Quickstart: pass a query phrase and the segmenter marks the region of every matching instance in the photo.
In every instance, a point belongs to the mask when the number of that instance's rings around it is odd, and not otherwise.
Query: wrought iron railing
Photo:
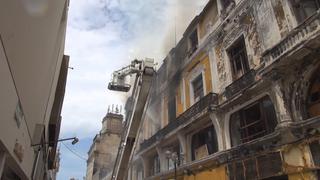
[[[256,74],[255,70],[250,70],[250,71],[243,75],[243,76],[236,80],[228,86],[226,87],[225,91],[225,95],[228,99],[232,97],[238,93],[245,89],[251,85],[255,82],[255,78]]]
[[[199,101],[193,105],[183,113],[174,120],[170,122],[169,123],[168,125],[158,131],[158,132],[148,139],[141,143],[140,150],[144,149],[155,143],[156,141],[161,139],[165,137],[168,134],[176,129],[180,126],[187,123],[194,117],[198,114],[212,105],[218,105],[218,98],[217,94],[213,93],[210,93],[204,97]]]
[[[277,45],[270,49],[266,51],[263,55],[262,60],[268,65],[274,62],[279,59],[284,55],[300,45],[302,43],[307,40],[318,32],[319,32],[320,28],[320,13],[318,10],[314,15],[305,20],[305,22],[301,23],[298,27],[291,31],[287,37],[280,41]]]

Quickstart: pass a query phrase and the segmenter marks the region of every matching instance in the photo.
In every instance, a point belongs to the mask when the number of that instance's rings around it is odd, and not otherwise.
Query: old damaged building
[[[320,149],[319,141],[320,119],[320,62],[318,58],[320,42],[320,0],[210,0],[201,13],[193,19],[178,44],[169,53],[158,70],[145,113],[144,123],[128,175],[129,179],[135,180],[146,179],[228,179],[232,180],[245,179],[319,179]]]
[[[115,161],[120,140],[121,133],[123,129],[123,116],[117,107],[115,111],[112,105],[112,109],[108,109],[106,116],[102,119],[102,128],[100,132],[94,137],[93,142],[89,150],[88,155],[87,165],[86,180],[95,180],[110,179]]]

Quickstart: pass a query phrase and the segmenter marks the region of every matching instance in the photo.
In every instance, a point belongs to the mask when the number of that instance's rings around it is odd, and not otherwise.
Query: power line
[[[61,142],[69,151],[79,158],[83,160],[87,161],[87,159],[83,157],[78,153],[69,147],[63,142]]]

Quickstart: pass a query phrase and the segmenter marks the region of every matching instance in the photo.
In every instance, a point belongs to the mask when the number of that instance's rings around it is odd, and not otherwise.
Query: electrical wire
[[[79,158],[85,161],[87,161],[87,159],[82,156],[77,152],[72,149],[63,142],[61,142],[69,151]]]

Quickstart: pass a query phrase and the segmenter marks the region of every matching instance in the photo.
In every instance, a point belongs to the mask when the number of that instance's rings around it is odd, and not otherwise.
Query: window
[[[249,67],[246,49],[245,44],[244,38],[243,36],[238,40],[229,48],[228,52],[231,63],[231,66],[233,78],[235,80],[239,78],[249,71]]]
[[[198,36],[197,29],[195,29],[191,34],[189,37],[189,49],[188,53],[189,57],[197,50],[198,46]]]
[[[273,152],[273,153],[262,155],[257,157],[249,158],[244,160],[232,162],[227,165],[230,180],[238,180],[251,179],[272,180],[288,180],[288,179],[287,175],[281,176],[282,172],[282,163],[281,156],[279,152]]]
[[[266,97],[254,103],[245,108],[244,108],[237,112],[231,115],[230,124],[230,130],[231,140],[232,146],[234,146],[253,140],[257,138],[262,137],[274,131],[277,124],[276,114],[272,102],[269,97]]]
[[[192,152],[192,160],[195,160],[200,159],[214,153],[218,151],[218,144],[215,130],[213,126],[211,126],[209,127],[204,129],[197,133],[192,136],[191,144]]]
[[[153,156],[151,160],[152,162],[151,161],[152,165],[151,163],[152,166],[151,171],[151,175],[155,175],[160,172],[160,160],[158,155],[154,155],[156,156]]]
[[[201,74],[193,80],[192,83],[194,102],[196,102],[200,100],[204,95],[203,81],[202,74]]]
[[[171,122],[175,120],[176,118],[176,100],[175,96],[172,96],[169,101],[168,104],[169,102],[168,107],[168,114],[169,122]]]
[[[222,2],[223,8],[228,8],[231,3],[234,3],[234,0],[223,0]]]
[[[312,117],[320,116],[320,74],[319,76],[320,69],[318,69],[315,73],[315,74],[311,81],[311,84],[309,92],[308,103],[308,108],[309,116]]]
[[[301,23],[307,18],[314,14],[320,7],[320,0],[292,0],[292,5],[294,9],[294,10],[298,23]]]

